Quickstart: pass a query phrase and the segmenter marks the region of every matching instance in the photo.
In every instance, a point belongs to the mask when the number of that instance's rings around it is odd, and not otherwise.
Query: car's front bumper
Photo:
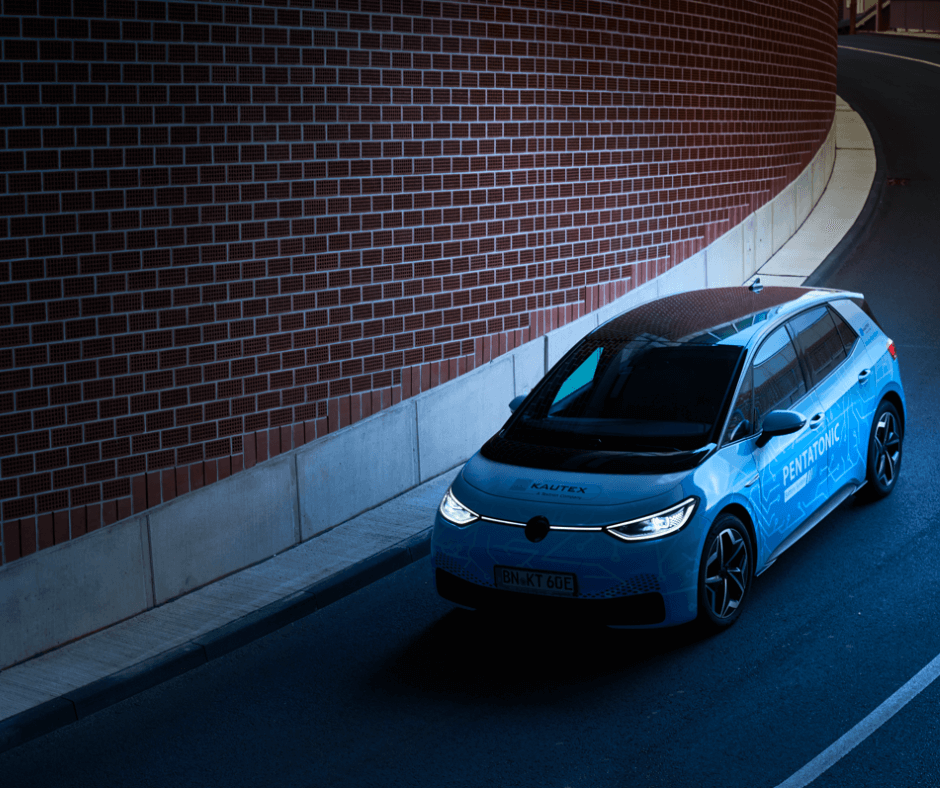
[[[551,531],[540,543],[529,542],[522,528],[482,521],[463,527],[454,526],[438,514],[432,535],[431,556],[440,595],[465,607],[483,608],[514,603],[560,611],[568,610],[600,620],[611,626],[671,626],[691,620],[697,614],[697,580],[703,532],[698,516],[680,532],[649,541],[625,542],[600,531]],[[574,597],[544,596],[496,588],[494,573],[495,566],[574,574],[577,579]]]
[[[436,588],[442,597],[460,606],[481,610],[519,613],[524,615],[530,613],[550,613],[570,616],[572,620],[582,621],[586,620],[611,626],[654,626],[665,623],[666,613],[663,596],[657,591],[607,599],[593,599],[565,598],[513,592],[476,584],[438,568],[435,571]]]

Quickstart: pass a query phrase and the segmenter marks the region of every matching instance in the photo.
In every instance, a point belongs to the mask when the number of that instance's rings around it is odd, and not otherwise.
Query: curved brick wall
[[[457,375],[611,300],[689,257],[772,198],[803,169],[826,136],[833,118],[836,62],[835,9],[830,0],[786,4],[740,1],[732,11],[710,2],[659,2],[320,0],[260,3],[73,0],[73,17],[53,16],[69,4],[4,0],[0,20],[3,54],[0,66],[0,486],[3,563],[124,518],[341,427]]]

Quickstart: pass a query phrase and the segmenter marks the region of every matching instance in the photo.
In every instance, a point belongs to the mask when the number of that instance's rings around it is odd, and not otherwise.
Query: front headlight
[[[685,526],[691,518],[696,508],[698,502],[696,498],[688,498],[677,505],[668,509],[645,517],[616,524],[605,527],[606,532],[615,537],[627,541],[646,540],[661,537],[676,532]]]
[[[439,507],[439,512],[445,519],[454,524],[460,526],[466,526],[479,519],[479,515],[466,507],[456,499],[449,487]]]

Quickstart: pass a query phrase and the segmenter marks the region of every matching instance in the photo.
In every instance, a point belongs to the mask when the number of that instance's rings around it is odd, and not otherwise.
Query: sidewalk
[[[161,606],[0,672],[0,753],[82,718],[229,652],[328,605],[390,573],[428,555],[431,523],[437,506],[459,466],[296,547]],[[820,274],[836,267],[864,229],[878,191],[875,150],[863,120],[837,97],[836,162],[823,197],[797,232],[757,273],[764,284],[800,285],[825,262]]]

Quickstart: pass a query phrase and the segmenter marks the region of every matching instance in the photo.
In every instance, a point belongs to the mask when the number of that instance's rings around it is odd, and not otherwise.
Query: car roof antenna
[[[763,286],[761,282],[760,277],[757,277],[752,283],[749,287],[749,290],[757,294],[761,293],[763,289]]]

